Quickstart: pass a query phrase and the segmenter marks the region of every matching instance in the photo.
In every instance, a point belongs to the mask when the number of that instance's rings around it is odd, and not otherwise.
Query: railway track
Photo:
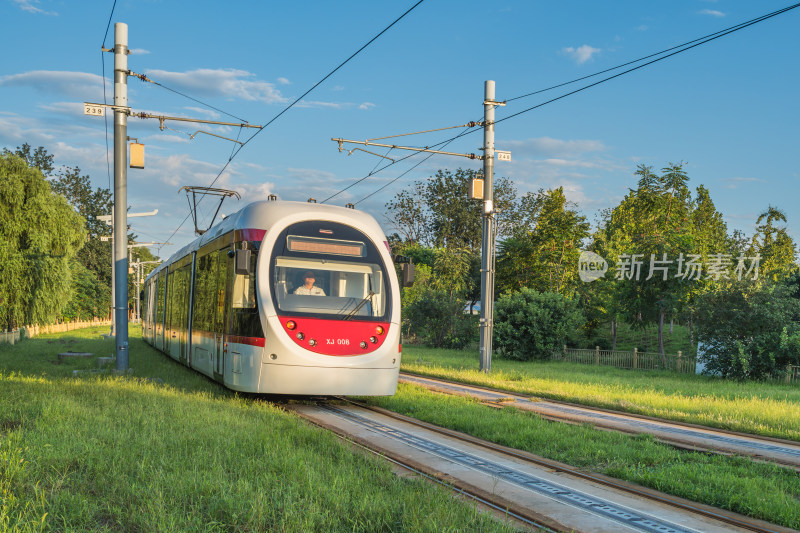
[[[552,400],[544,400],[507,392],[417,375],[401,373],[400,382],[416,384],[438,392],[475,397],[492,406],[512,406],[537,413],[547,419],[571,423],[590,424],[597,427],[628,433],[649,433],[661,442],[687,449],[719,453],[745,455],[758,460],[772,462],[800,471],[800,443],[786,440],[759,436],[670,421],[646,416],[584,406]]]
[[[791,530],[595,474],[582,472],[569,466],[452,431],[378,408],[343,399],[339,403],[295,404],[285,406],[309,421],[418,474],[445,484],[525,527],[557,531],[723,532],[734,531],[786,532]]]

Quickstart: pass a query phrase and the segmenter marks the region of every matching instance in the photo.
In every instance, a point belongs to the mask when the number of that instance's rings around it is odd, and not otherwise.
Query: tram
[[[236,391],[283,395],[394,395],[401,361],[399,287],[387,239],[373,217],[354,209],[312,203],[269,200],[253,203],[231,215],[170,257],[146,278],[144,288],[143,336],[147,342],[181,363]]]

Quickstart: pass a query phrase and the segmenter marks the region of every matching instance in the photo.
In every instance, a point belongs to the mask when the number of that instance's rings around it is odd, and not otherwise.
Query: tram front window
[[[276,257],[273,285],[279,310],[284,313],[309,313],[336,316],[340,318],[373,317],[382,317],[385,312],[385,289],[382,269],[377,264],[305,259],[290,257]]]

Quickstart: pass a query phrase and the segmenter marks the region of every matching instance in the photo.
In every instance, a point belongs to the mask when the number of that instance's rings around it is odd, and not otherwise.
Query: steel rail
[[[580,471],[568,465],[540,457],[533,454],[494,443],[377,407],[344,397],[335,397],[336,399],[430,431],[534,464],[555,470],[572,476],[616,489],[644,499],[647,499],[671,506],[682,510],[760,533],[781,533],[791,531],[790,529],[767,523],[761,520],[748,517],[668,495],[643,487],[637,486],[598,474],[591,474]]]
[[[374,449],[351,438],[346,434],[332,429],[297,411],[290,411],[295,415],[320,428],[333,433],[341,440],[347,443],[395,465],[438,485],[442,486],[491,509],[497,513],[507,518],[509,517],[527,526],[531,526],[550,533],[555,533],[559,530],[553,529],[544,524],[524,515],[522,510],[515,511],[511,508],[482,497],[465,486],[461,486],[454,481],[446,481],[424,471],[401,459],[397,456],[387,454],[385,451]]]
[[[614,415],[644,421],[664,424],[689,430],[703,430],[723,436],[741,437],[766,443],[782,444],[794,447],[800,447],[800,442],[780,438],[754,434],[655,417],[641,414],[623,411],[530,395],[526,395],[516,392],[466,383],[447,380],[442,378],[407,372],[402,372],[399,377],[418,378],[440,383],[446,386],[455,388],[459,387],[503,395],[512,400],[532,401],[541,400],[559,406],[573,407],[604,414]],[[743,450],[735,452],[725,450],[684,439],[655,436],[657,441],[682,449],[697,451],[704,451],[726,455],[739,455],[749,457],[760,462],[775,464],[800,471],[800,464],[767,457]],[[636,435],[644,432],[591,422],[591,425],[622,433]],[[550,413],[544,414],[534,411],[543,418],[554,421],[575,423],[575,420],[567,416]],[[496,407],[504,404],[485,399],[484,404]],[[429,390],[450,394],[450,391],[435,388]],[[413,383],[424,387],[425,383]],[[579,423],[590,423],[585,420]]]

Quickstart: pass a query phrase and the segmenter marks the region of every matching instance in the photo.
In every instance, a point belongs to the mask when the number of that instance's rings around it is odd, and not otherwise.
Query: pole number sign
[[[100,117],[104,116],[104,106],[96,104],[88,103],[84,103],[84,115],[98,116]]]

